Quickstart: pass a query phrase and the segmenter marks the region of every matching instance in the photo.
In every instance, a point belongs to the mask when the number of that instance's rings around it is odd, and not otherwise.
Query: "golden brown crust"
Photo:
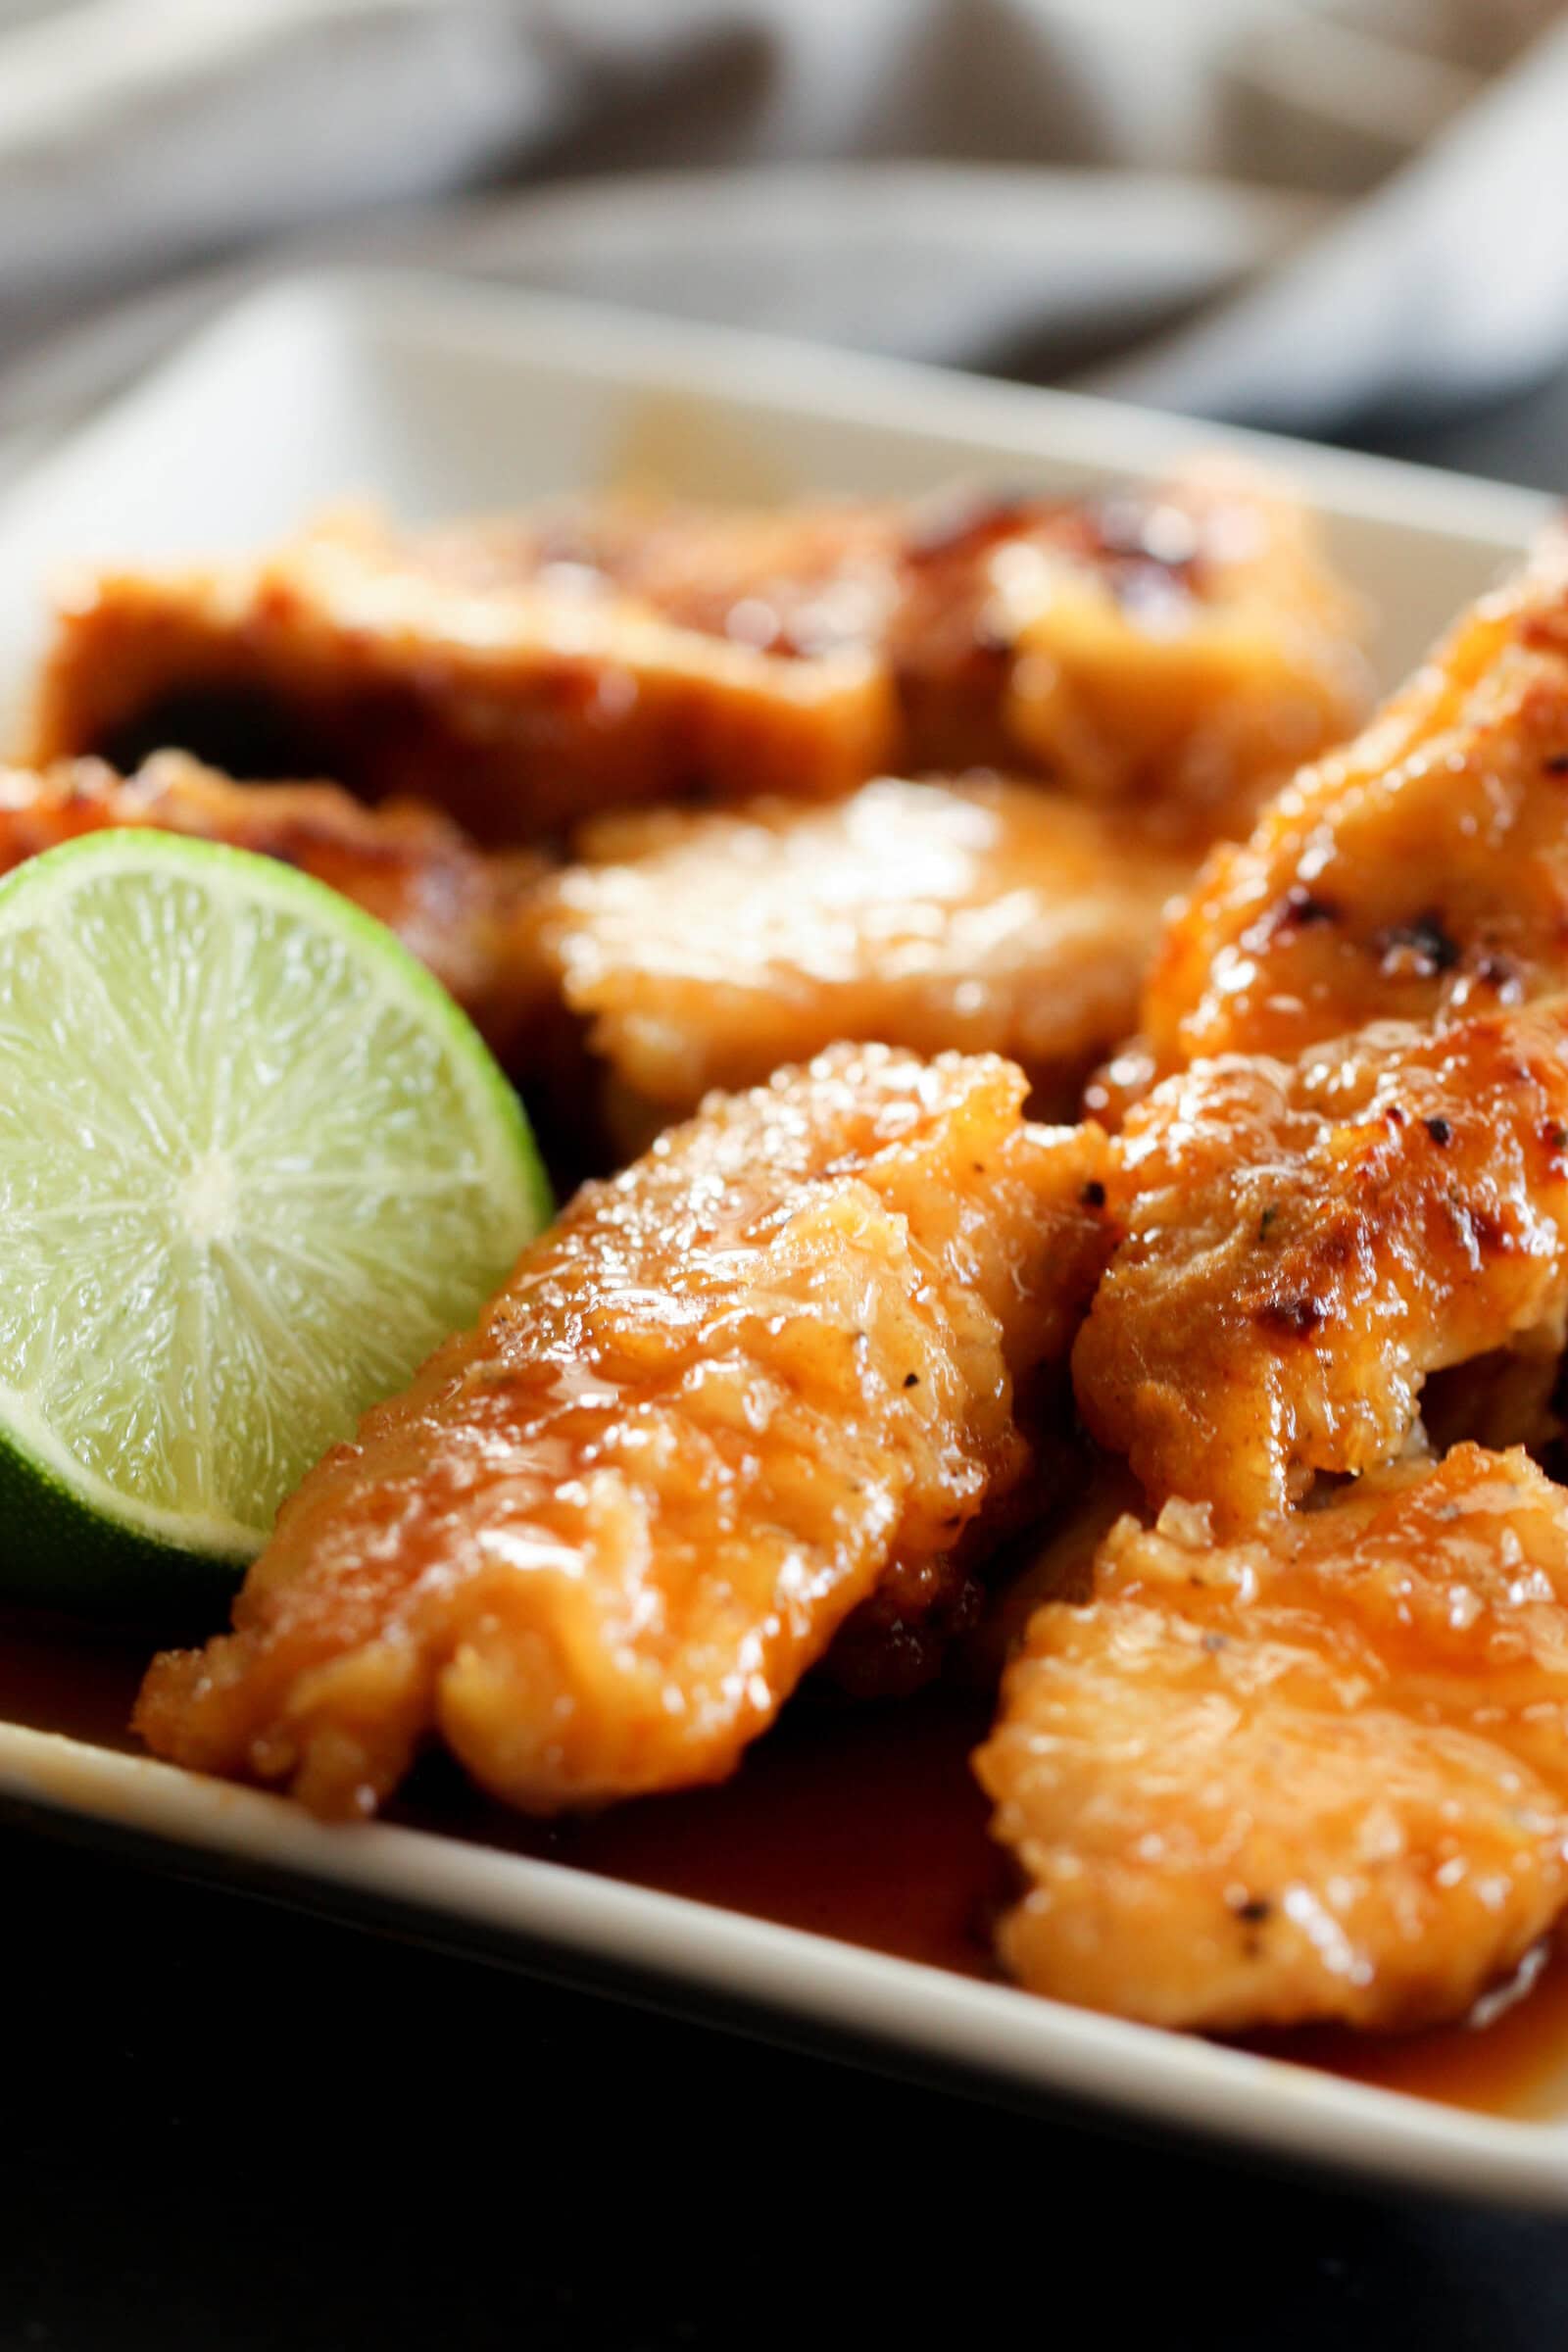
[[[1553,1926],[1568,1896],[1568,1496],[1520,1452],[1486,1452],[1473,1437],[1552,1439],[1568,1288],[1568,543],[1553,541],[1519,581],[1482,604],[1356,743],[1306,770],[1264,812],[1248,843],[1215,851],[1157,956],[1136,1038],[1089,1093],[1115,1122],[1108,1202],[1123,1235],[1074,1351],[1074,1386],[1088,1426],[1165,1506],[1153,1530],[1124,1518],[1103,1543],[1088,1606],[1049,1602],[1035,1613],[979,1768],[1025,1888],[998,1935],[1004,1962],[1031,1988],[1163,2024],[1226,2031],[1326,2019],[1386,2030],[1458,2016]]]
[[[1020,1122],[1021,1076],[993,1057],[918,1059],[847,1047],[746,1097],[718,1098],[620,1178],[588,1188],[525,1256],[478,1328],[438,1350],[406,1396],[376,1409],[291,1497],[236,1606],[234,1635],[154,1665],[137,1718],[153,1749],[199,1768],[283,1782],[321,1812],[365,1811],[397,1783],[418,1741],[438,1732],[476,1778],[511,1802],[539,1813],[724,1776],[854,1608],[889,1575],[944,1603],[960,1537],[1026,1469],[1014,1386],[1066,1349],[1104,1252],[1101,1220],[1081,1197],[1100,1160],[1097,1132],[1032,1129]]]
[[[1305,770],[1266,808],[1250,840],[1215,851],[1187,906],[1168,929],[1147,989],[1144,1021],[1155,1068],[1168,1069],[1200,1055],[1249,1051],[1292,1055],[1315,1042],[1377,1019],[1450,1019],[1553,993],[1568,981],[1568,537],[1551,537],[1523,575],[1468,612],[1427,664],[1353,743]]]
[[[540,576],[472,582],[442,552],[400,539],[369,515],[342,513],[258,564],[181,574],[110,573],[77,585],[62,603],[56,644],[41,678],[24,756],[38,763],[84,750],[123,760],[169,740],[202,751],[216,728],[226,764],[244,773],[327,772],[369,800],[401,795],[435,802],[488,842],[557,839],[596,806],[745,788],[831,798],[885,761],[894,734],[889,690],[874,659],[856,647],[796,661],[684,627],[615,591],[579,592]]]
[[[1268,781],[1355,723],[1363,692],[1356,611],[1326,567],[1301,511],[1253,479],[1199,469],[1138,499],[991,503],[956,515],[889,507],[795,509],[779,514],[601,505],[406,539],[363,513],[335,515],[261,562],[178,574],[106,573],[68,589],[23,753],[33,764],[87,751],[124,760],[171,739],[221,756],[238,773],[327,772],[372,799],[399,792],[436,801],[491,841],[557,837],[599,808],[676,799],[835,798],[880,770],[996,762],[1034,769],[1090,798],[1140,801],[1189,844],[1248,819]]]
[[[411,802],[369,810],[337,787],[318,783],[242,786],[179,753],[164,753],[126,779],[97,760],[63,762],[42,773],[0,767],[0,872],[75,835],[104,828],[152,827],[245,849],[291,864],[342,893],[392,929],[464,1006],[499,1056],[514,1068],[538,1050],[540,1028],[557,1021],[555,977],[538,951],[534,906],[548,864],[528,853],[483,854],[438,811]]]
[[[1445,1462],[1379,1474],[1326,1506],[1216,1549],[1202,1515],[1173,1504],[1153,1531],[1123,1519],[1102,1549],[1089,1606],[1053,1602],[1037,1611],[977,1770],[997,1808],[993,1830],[1020,1863],[1025,1892],[1002,1924],[998,1944],[1007,1968],[1032,1990],[1163,2025],[1229,2031],[1335,2019],[1362,2028],[1401,2029],[1460,2016],[1550,1929],[1568,1897],[1568,1498],[1524,1456],[1461,1446]]]
[[[1124,1235],[1074,1351],[1074,1381],[1086,1423],[1102,1445],[1127,1454],[1150,1495],[1211,1503],[1223,1528],[1244,1528],[1288,1505],[1317,1474],[1360,1473],[1396,1456],[1414,1430],[1424,1376],[1558,1323],[1568,1287],[1568,1009],[1563,1002],[1460,1023],[1436,1035],[1406,1027],[1372,1028],[1285,1064],[1259,1056],[1226,1056],[1165,1081],[1130,1118],[1114,1149],[1109,1206]]]
[[[1018,784],[931,785],[880,779],[827,809],[769,800],[727,812],[662,811],[602,819],[578,838],[578,858],[542,897],[540,933],[569,1008],[587,1022],[589,1048],[609,1065],[627,1116],[639,1102],[655,1124],[690,1111],[710,1088],[746,1086],[843,1038],[872,1038],[916,1052],[995,1051],[1018,1061],[1050,1107],[1070,1105],[1085,1069],[1127,1028],[1161,907],[1186,875],[1185,862],[1129,838],[1126,822]]]
[[[1246,830],[1268,792],[1300,761],[1343,738],[1365,709],[1369,681],[1360,650],[1365,614],[1327,565],[1314,517],[1265,476],[1225,459],[1193,462],[1153,488],[1045,506],[1025,499],[957,510],[946,529],[926,524],[912,550],[890,642],[906,714],[907,769],[956,769],[976,763],[1048,775],[1063,789],[1102,804],[1131,805],[1169,842],[1194,854],[1214,838]]]

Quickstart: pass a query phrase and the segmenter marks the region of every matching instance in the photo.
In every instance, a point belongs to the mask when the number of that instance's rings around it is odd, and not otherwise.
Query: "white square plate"
[[[1379,666],[1392,679],[1526,541],[1548,508],[1530,494],[1352,456],[1216,431],[1113,406],[432,279],[342,274],[290,282],[236,309],[42,464],[0,506],[0,708],[14,694],[36,649],[44,584],[74,559],[204,553],[270,539],[320,503],[366,491],[416,520],[640,475],[711,496],[917,492],[963,475],[1071,487],[1104,474],[1150,475],[1184,450],[1232,440],[1290,471],[1325,513],[1338,559],[1384,614]],[[0,1794],[10,1811],[90,1838],[128,1839],[167,1863],[499,1954],[577,1982],[628,1989],[694,2014],[983,2084],[1007,2096],[1108,2106],[1149,2126],[1193,2129],[1402,2181],[1568,2208],[1568,2074],[1537,2122],[1475,2114],[1250,2054],[1082,2013],[1011,1990],[565,1867],[394,1825],[329,1832],[283,1801],[56,1735],[0,1723]]]

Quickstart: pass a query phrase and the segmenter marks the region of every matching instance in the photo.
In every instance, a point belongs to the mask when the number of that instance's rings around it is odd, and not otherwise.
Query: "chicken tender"
[[[404,1396],[374,1409],[286,1503],[236,1605],[233,1635],[154,1663],[136,1718],[154,1751],[202,1769],[284,1784],[323,1815],[366,1813],[398,1783],[419,1743],[437,1734],[487,1789],[536,1814],[724,1777],[858,1605],[894,1578],[906,1603],[940,1604],[973,1551],[975,1524],[1028,1468],[1014,1396],[1067,1348],[1103,1256],[1098,1132],[1032,1128],[1021,1120],[1022,1074],[996,1057],[918,1059],[878,1048],[841,1048],[747,1096],[716,1099],[618,1178],[589,1187],[525,1256],[478,1327],[438,1350]]]
[[[369,513],[329,514],[297,539],[256,562],[175,573],[110,572],[67,587],[23,754],[37,763],[87,751],[127,766],[161,745],[179,744],[245,777],[325,772],[369,800],[404,795],[436,803],[489,843],[557,841],[597,806],[771,789],[832,798],[885,763],[896,733],[891,684],[874,653],[859,644],[792,658],[687,625],[518,529],[510,570],[499,563],[485,531],[405,540]]]
[[[1090,1605],[1046,1604],[1005,1681],[1000,1722],[975,1763],[996,1809],[993,1831],[1020,1864],[1024,1894],[1000,1925],[1000,1954],[1012,1975],[1034,1991],[1167,2026],[1232,2031],[1329,2020],[1387,2031],[1459,2018],[1551,1928],[1568,1898],[1568,1498],[1520,1452],[1494,1454],[1465,1444],[1444,1461],[1378,1473],[1316,1511],[1216,1549],[1202,1513],[1173,1503],[1152,1531],[1123,1518],[1100,1554]]]
[[[364,512],[335,514],[267,558],[193,572],[108,572],[68,584],[22,756],[35,763],[95,752],[125,765],[172,742],[244,776],[328,772],[369,799],[400,793],[436,801],[489,841],[551,839],[603,807],[688,799],[834,798],[880,771],[988,763],[1036,769],[1077,791],[1154,804],[1187,841],[1248,819],[1266,784],[1354,725],[1363,696],[1358,611],[1327,568],[1302,511],[1253,477],[1199,469],[1139,497],[735,512],[606,502],[408,538]]]
[[[1415,1430],[1424,1376],[1526,1338],[1558,1337],[1568,1286],[1568,1000],[1472,1020],[1436,1034],[1388,1024],[1315,1050],[1294,1065],[1259,1056],[1221,1056],[1164,1082],[1131,1117],[1115,1151],[1108,1203],[1124,1235],[1075,1348],[1077,1399],[1092,1434],[1127,1456],[1149,1494],[1211,1503],[1221,1528],[1246,1528],[1303,1494],[1315,1473],[1358,1473],[1396,1456]]]
[[[889,639],[906,719],[905,768],[954,770],[972,765],[1038,772],[1095,802],[1136,806],[1146,821],[1191,852],[1248,828],[1267,795],[1296,765],[1350,732],[1367,706],[1368,674],[1361,651],[1366,614],[1326,564],[1314,518],[1268,477],[1225,460],[1194,463],[1160,486],[1048,507],[1030,500],[951,504],[913,533]]]
[[[1186,863],[1129,838],[1126,823],[1019,784],[927,785],[881,779],[828,809],[767,800],[732,812],[667,811],[598,820],[578,843],[580,858],[545,895],[540,929],[569,1008],[587,1020],[589,1048],[607,1062],[619,1095],[655,1126],[690,1110],[710,1088],[745,1086],[840,1039],[871,1038],[918,1052],[993,1050],[1020,1061],[1049,1109],[1068,1108],[1087,1067],[1132,1024],[1144,963],[1164,903],[1186,877]]]
[[[1568,986],[1568,536],[1553,534],[1523,576],[1471,611],[1426,665],[1354,743],[1304,771],[1266,808],[1250,840],[1215,852],[1189,905],[1169,928],[1151,976],[1143,1020],[1155,1069],[1169,1069],[1201,1055],[1251,1050],[1287,1055],[1373,1019],[1448,1020],[1551,994]]]
[[[43,773],[0,767],[0,873],[76,835],[107,828],[151,827],[224,844],[279,859],[329,885],[389,926],[464,1006],[499,1056],[513,1066],[537,1045],[538,1024],[557,1020],[555,978],[537,950],[532,905],[546,862],[526,853],[484,856],[446,817],[417,804],[393,804],[370,811],[335,786],[318,784],[241,786],[179,753],[157,755],[129,779],[93,760],[59,764]]]

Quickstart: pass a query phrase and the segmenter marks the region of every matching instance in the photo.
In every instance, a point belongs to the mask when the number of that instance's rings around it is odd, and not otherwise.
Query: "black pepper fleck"
[[[1461,949],[1437,912],[1429,910],[1418,916],[1409,924],[1393,926],[1378,935],[1376,943],[1387,962],[1403,951],[1409,951],[1418,960],[1423,976],[1432,976],[1448,971],[1460,960]]]
[[[1309,1337],[1323,1322],[1323,1309],[1318,1300],[1308,1296],[1293,1299],[1265,1301],[1257,1310],[1257,1320],[1296,1337]]]
[[[1299,883],[1290,887],[1274,908],[1268,925],[1275,934],[1293,928],[1307,928],[1333,923],[1341,918],[1342,908],[1336,901],[1312,892]]]

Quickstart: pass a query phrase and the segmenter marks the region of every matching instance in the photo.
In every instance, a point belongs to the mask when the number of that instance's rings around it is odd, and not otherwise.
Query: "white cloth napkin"
[[[1568,357],[1568,30],[1553,0],[0,0],[0,428],[55,422],[110,390],[187,321],[256,274],[328,253],[414,259],[695,315],[1108,388],[1198,412],[1318,430],[1383,408],[1463,404],[1518,386]]]

